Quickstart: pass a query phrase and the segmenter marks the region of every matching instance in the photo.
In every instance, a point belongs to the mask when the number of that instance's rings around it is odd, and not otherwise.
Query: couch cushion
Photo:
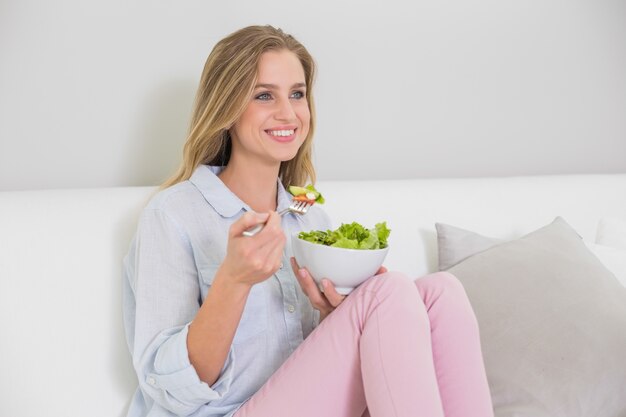
[[[481,340],[486,368],[497,417],[579,417],[587,416],[620,417],[626,413],[626,362],[623,355],[626,350],[626,290],[588,249],[575,231],[560,217],[554,222],[519,239],[499,244],[467,258],[449,269],[464,285],[477,317],[481,331]]]

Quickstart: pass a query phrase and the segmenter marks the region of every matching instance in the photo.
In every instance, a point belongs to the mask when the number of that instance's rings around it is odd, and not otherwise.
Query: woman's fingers
[[[292,267],[297,278],[306,295],[308,296],[314,306],[321,310],[331,310],[337,307],[345,298],[345,296],[338,293],[330,280],[326,279],[322,279],[322,285],[324,290],[323,294],[320,290],[317,284],[313,279],[305,268],[300,268],[293,256],[291,259]]]
[[[341,295],[336,291],[335,287],[331,281],[327,279],[322,279],[322,285],[324,289],[324,294],[326,298],[330,303],[333,307],[337,307],[345,299],[345,295]]]
[[[284,241],[285,237],[284,232],[281,225],[281,217],[275,212],[270,212],[267,220],[263,229],[250,239],[252,239],[257,243],[260,248],[269,244],[273,246],[277,241]]]
[[[285,242],[284,234],[271,243],[268,244],[262,248],[262,251],[268,250],[266,257],[267,261],[272,274],[278,270],[282,264],[282,258]]]
[[[238,220],[232,225],[229,232],[230,238],[239,242],[237,245],[243,253],[239,254],[248,260],[253,256],[263,259],[278,246],[284,247],[286,239],[281,224],[281,218],[276,212],[262,213],[247,212]],[[245,230],[259,223],[264,223],[263,229],[254,236],[248,237],[241,235]]]
[[[258,234],[250,238],[246,238],[246,242],[250,245],[250,249],[252,250],[251,257],[257,260],[257,264],[264,273],[271,274],[275,273],[279,268],[281,264],[283,252],[286,240],[283,230],[280,225],[280,216],[275,212],[271,212],[265,226]]]
[[[249,228],[261,223],[268,221],[269,213],[258,213],[251,211],[243,214],[237,221],[232,224],[229,230],[231,237],[236,237],[241,236],[243,232]]]
[[[295,259],[295,257],[291,257],[290,260],[291,266],[295,276],[298,277],[298,271],[300,268]]]
[[[312,302],[314,302],[316,293],[320,293],[316,283],[305,268],[300,268],[296,261],[294,257],[291,257],[291,263],[292,269],[302,288],[304,293],[309,297]]]
[[[226,258],[223,264],[230,274],[249,284],[255,284],[268,278],[277,271],[280,266],[286,238],[280,224],[280,217],[276,212],[264,213],[246,212],[242,217],[232,224],[229,230],[229,240]],[[244,236],[243,231],[259,223],[265,223],[263,230],[251,237]]]
[[[382,266],[381,266],[378,271],[377,271],[375,275],[383,274],[384,273],[388,272],[388,269],[386,267]]]
[[[305,294],[310,300],[314,307],[321,311],[328,311],[333,309],[333,307],[319,289],[316,283],[305,268],[300,268],[295,260],[292,256],[291,261],[292,268]]]

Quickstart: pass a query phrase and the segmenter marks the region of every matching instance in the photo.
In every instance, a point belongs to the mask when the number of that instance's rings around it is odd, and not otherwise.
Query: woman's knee
[[[376,275],[368,279],[364,284],[367,289],[376,291],[385,290],[406,290],[412,287],[413,285],[410,278],[404,274],[399,272],[391,271]]]
[[[420,291],[425,291],[431,293],[435,293],[439,296],[444,294],[463,298],[467,297],[464,286],[458,278],[450,272],[444,271],[439,271],[414,280],[414,283]]]
[[[464,287],[460,280],[454,275],[452,273],[445,271],[441,271],[434,274],[434,276],[440,286],[441,286],[446,290],[460,292],[465,293]]]
[[[437,303],[444,303],[442,305],[447,305],[454,306],[453,310],[458,312],[468,319],[468,325],[472,323],[477,324],[475,315],[468,296],[462,283],[455,275],[445,271],[440,271],[415,280],[415,284],[428,310]]]

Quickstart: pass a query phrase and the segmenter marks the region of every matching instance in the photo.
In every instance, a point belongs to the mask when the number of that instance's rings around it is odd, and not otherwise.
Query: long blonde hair
[[[231,34],[216,44],[206,61],[197,92],[189,131],[183,151],[183,160],[177,172],[160,187],[165,188],[188,179],[200,164],[217,165],[228,165],[232,146],[228,130],[239,118],[243,113],[253,92],[257,77],[258,62],[265,51],[289,50],[297,56],[304,70],[306,86],[306,98],[310,111],[310,123],[309,132],[294,158],[281,163],[279,177],[284,185],[303,185],[308,178],[314,184],[316,177],[312,161],[312,141],[315,124],[315,115],[312,91],[315,74],[315,64],[312,57],[302,44],[290,35],[277,28],[269,26],[247,26]]]

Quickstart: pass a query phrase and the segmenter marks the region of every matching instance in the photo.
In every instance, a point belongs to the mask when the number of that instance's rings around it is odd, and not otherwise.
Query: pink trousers
[[[389,272],[371,278],[356,289],[313,331],[266,383],[236,413],[236,417],[437,417],[493,417],[493,410],[482,357],[477,323],[464,289],[456,277],[446,272],[434,273],[413,281],[399,273]]]

